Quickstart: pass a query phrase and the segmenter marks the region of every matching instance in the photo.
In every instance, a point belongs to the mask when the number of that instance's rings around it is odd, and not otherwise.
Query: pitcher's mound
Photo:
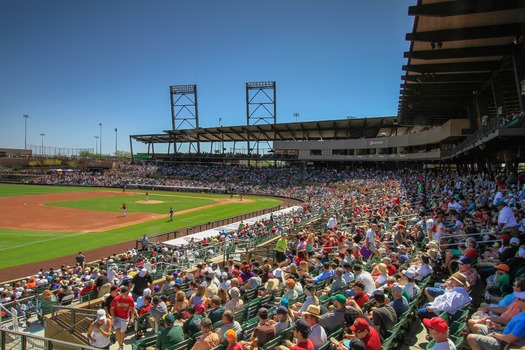
[[[135,203],[140,204],[159,204],[164,203],[163,201],[155,200],[147,200],[149,201],[143,200],[139,200],[141,201],[135,201]]]

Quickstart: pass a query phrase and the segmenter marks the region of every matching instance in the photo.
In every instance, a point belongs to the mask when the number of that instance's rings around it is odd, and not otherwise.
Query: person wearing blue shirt
[[[325,262],[323,265],[323,271],[317,276],[313,279],[316,284],[334,276],[334,271],[331,269],[330,264],[331,263]]]
[[[421,319],[428,318],[432,318],[439,315],[442,312],[446,312],[453,315],[459,310],[469,304],[472,299],[469,295],[467,289],[469,286],[467,279],[462,273],[457,272],[451,276],[448,282],[452,287],[452,289],[447,289],[444,294],[435,298],[433,302],[427,304],[422,308],[418,310],[418,315]]]
[[[487,335],[472,334],[468,335],[467,340],[472,350],[498,350],[502,348],[502,342],[504,342],[519,347],[525,346],[525,292],[515,292],[521,311],[518,315],[514,316],[504,329],[502,333],[491,333]]]

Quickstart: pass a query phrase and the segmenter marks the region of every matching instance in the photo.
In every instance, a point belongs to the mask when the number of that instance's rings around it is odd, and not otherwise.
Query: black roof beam
[[[440,42],[464,40],[482,39],[504,37],[514,37],[517,35],[523,35],[525,31],[524,26],[517,23],[508,24],[485,26],[433,31],[424,32],[408,33],[406,35],[406,41]]]
[[[433,103],[439,105],[448,103],[453,104],[460,103],[464,103],[466,97],[462,96],[458,96],[455,94],[450,94],[440,99],[438,99],[439,96],[430,95],[420,96],[422,95],[410,96],[403,96],[403,101],[410,102],[420,102],[425,104],[425,105]],[[469,97],[473,96],[471,93]]]
[[[406,71],[410,71],[420,73],[443,73],[454,72],[485,71],[492,71],[497,69],[501,66],[499,61],[487,61],[485,62],[464,62],[456,63],[434,64],[403,65],[402,70]]]
[[[427,60],[444,59],[466,58],[479,57],[485,57],[502,56],[511,54],[511,45],[498,45],[496,46],[466,47],[467,48],[448,49],[428,50],[404,52],[404,58]]]
[[[399,93],[402,95],[402,98],[436,98],[461,97],[465,97],[472,96],[472,90],[459,90],[441,91],[437,91],[418,93],[403,90]]]
[[[524,6],[523,1],[519,0],[462,0],[460,1],[444,2],[414,6],[410,6],[408,13],[411,16],[436,16],[440,17],[451,16],[466,15],[470,14],[509,10],[523,8]]]
[[[460,84],[452,83],[432,83],[416,84],[412,83],[410,84],[401,84],[399,86],[409,93],[414,93],[412,92],[421,93],[429,93],[445,91],[465,91],[469,90],[472,91],[480,88],[480,83],[464,83]]]
[[[490,78],[490,73],[460,73],[456,74],[438,74],[429,78],[423,82],[425,85],[429,83],[451,83],[458,82],[456,83],[477,82],[482,83],[486,81]],[[406,81],[417,82],[419,83],[418,79],[424,78],[420,75],[404,75],[400,78]]]

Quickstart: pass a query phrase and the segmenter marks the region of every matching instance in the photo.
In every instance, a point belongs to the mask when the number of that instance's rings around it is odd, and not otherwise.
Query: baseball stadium
[[[129,157],[102,156],[85,152],[44,152],[43,140],[40,154],[29,149],[0,148],[0,349],[272,350],[417,349],[525,349],[525,156],[521,151],[525,144],[525,2],[521,0],[420,0],[407,11],[414,20],[412,30],[405,35],[410,44],[401,78],[397,114],[389,116],[278,123],[279,81],[251,81],[245,83],[245,124],[228,126],[200,127],[197,83],[169,85],[171,129],[129,135]]]

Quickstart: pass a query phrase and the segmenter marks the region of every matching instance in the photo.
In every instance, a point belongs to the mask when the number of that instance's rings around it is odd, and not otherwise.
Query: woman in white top
[[[90,324],[87,334],[89,341],[90,346],[97,348],[104,349],[109,349],[111,344],[110,339],[112,324],[111,320],[106,318],[106,313],[104,309],[97,310],[96,319],[94,322]]]

